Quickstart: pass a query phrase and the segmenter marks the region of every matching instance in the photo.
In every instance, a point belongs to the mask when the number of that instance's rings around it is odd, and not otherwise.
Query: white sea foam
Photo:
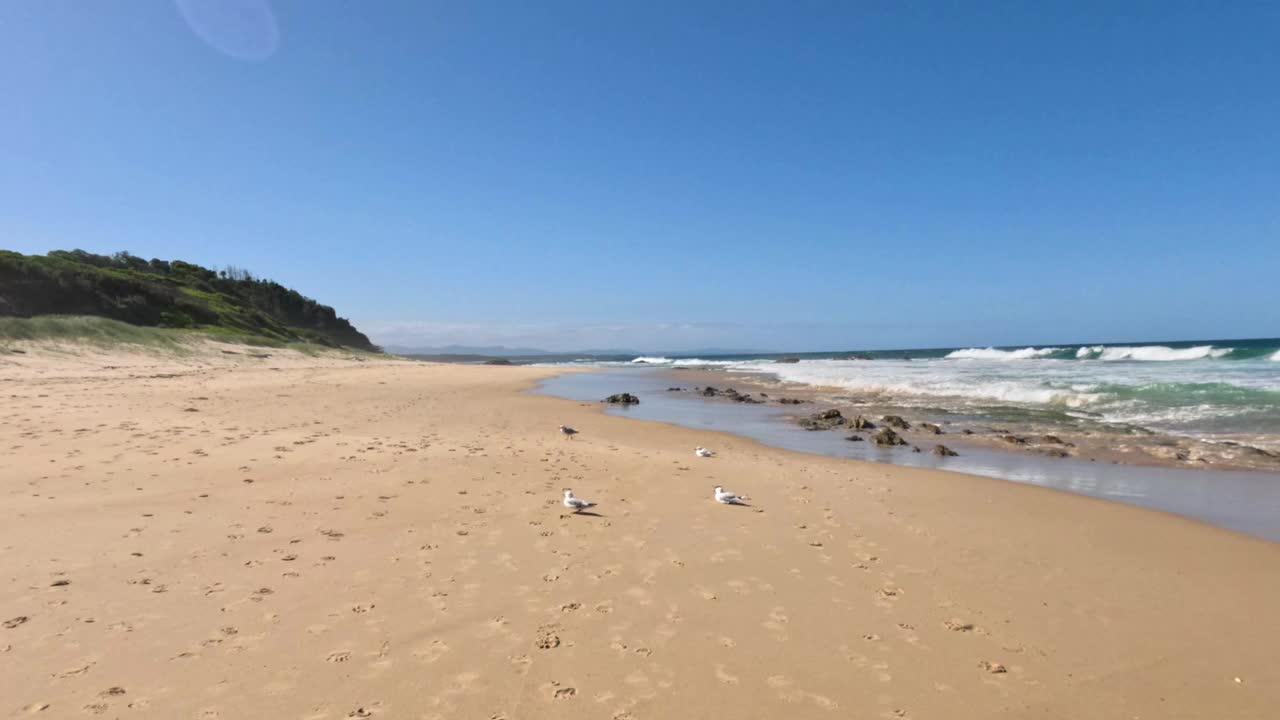
[[[1216,348],[1210,345],[1174,349],[1166,346],[1116,346],[1108,347],[1096,346],[1089,349],[1088,355],[1081,355],[1078,350],[1077,357],[1087,357],[1103,361],[1142,361],[1161,362],[1194,360],[1223,357],[1231,352],[1234,348]]]
[[[1030,359],[1048,356],[1060,350],[1060,348],[1041,348],[1029,347],[1016,350],[1003,350],[989,347],[987,348],[970,348],[953,351],[947,355],[946,359],[1007,360],[1015,360]]]
[[[1100,398],[1089,383],[1064,384],[1046,383],[1040,376],[1012,377],[983,377],[956,370],[960,366],[949,363],[892,361],[878,362],[830,360],[816,360],[805,363],[759,367],[734,366],[729,369],[766,371],[787,382],[846,389],[869,393],[878,393],[896,397],[939,398],[959,398],[969,401],[1076,407],[1086,407]]]
[[[865,395],[872,401],[919,408],[926,412],[939,408],[980,417],[999,407],[1057,411],[1088,420],[1137,425],[1170,432],[1215,434],[1245,432],[1280,435],[1280,351],[1273,349],[1252,361],[1213,361],[1232,353],[1232,348],[1205,344],[1180,348],[1158,345],[1096,346],[1007,349],[973,348],[954,351],[945,358],[902,360],[805,359],[797,363],[776,363],[773,358],[733,360],[645,356],[629,361],[597,364],[637,368],[712,367],[733,372],[767,373],[784,382],[836,389],[844,394]]]
[[[642,356],[631,360],[629,364],[641,364],[686,367],[726,367],[745,364],[747,362],[740,362],[716,360],[709,360],[694,358],[670,358],[659,356]]]

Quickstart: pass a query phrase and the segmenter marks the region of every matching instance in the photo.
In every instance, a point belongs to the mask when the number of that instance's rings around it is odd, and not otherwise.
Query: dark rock
[[[864,441],[864,439],[861,435],[853,434],[846,437],[845,440],[857,442],[860,441]]]
[[[875,424],[861,415],[858,415],[852,422],[852,427],[856,430],[871,430],[876,428]]]
[[[627,405],[638,404],[640,403],[640,399],[630,393],[618,393],[610,396],[603,401],[610,404],[622,404]]]
[[[1049,448],[1040,452],[1047,456],[1057,458],[1062,458],[1069,457],[1070,453],[1065,450],[1057,448]]]
[[[885,427],[876,432],[871,439],[876,445],[883,446],[892,446],[907,445],[906,441],[896,434],[892,429]]]
[[[1005,434],[1000,437],[1000,439],[1010,444],[1023,445],[1027,444],[1026,439],[1012,434]]]
[[[763,398],[767,398],[769,397],[767,393],[765,393],[761,392],[760,395]]]
[[[945,434],[939,425],[932,423],[924,422],[920,423],[920,427],[932,434],[938,435]]]
[[[882,421],[891,427],[903,430],[907,430],[911,428],[910,424],[901,417],[896,415],[887,415],[882,417]]]
[[[509,366],[514,364],[510,360],[503,358],[495,358],[488,360],[484,361],[483,365],[500,366]]]
[[[912,452],[914,453],[918,453],[922,452],[920,448],[917,446],[912,446]]]
[[[796,357],[789,357],[787,358],[782,358],[775,360],[775,363],[782,364],[794,364],[800,362],[800,358]]]
[[[1062,440],[1058,437],[1054,435],[1045,435],[1041,438],[1043,442],[1053,444],[1064,444]]]
[[[795,405],[808,403],[809,401],[801,399],[795,398],[784,398],[779,398],[778,402],[781,404]]]
[[[953,457],[959,455],[957,453],[946,446],[938,443],[934,448],[932,452],[935,456],[944,457]]]
[[[753,404],[760,404],[762,401],[753,397],[748,394],[735,394],[731,397],[737,402]]]
[[[26,354],[26,350],[16,349],[11,349],[8,351],[14,354]]]
[[[974,434],[973,430],[965,428],[967,429],[961,429],[961,433],[965,435],[972,435]]]
[[[828,430],[845,424],[845,420],[839,410],[835,409],[830,409],[800,420],[799,423],[805,430]]]
[[[715,388],[711,386],[706,386],[708,387],[703,388],[701,392],[702,395],[708,397],[713,397],[718,395],[719,391]]]
[[[684,391],[684,388],[678,387],[671,387],[667,388],[668,393],[669,392],[677,392]]]

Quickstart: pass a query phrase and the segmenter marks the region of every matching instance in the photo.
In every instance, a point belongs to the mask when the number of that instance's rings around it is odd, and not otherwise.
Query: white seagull
[[[564,425],[560,425],[559,430],[562,434],[571,439],[573,435],[578,434],[578,431],[568,426]]]
[[[716,454],[714,452],[706,448],[700,446],[695,448],[695,454],[699,457],[712,457]]]
[[[714,492],[714,498],[718,503],[725,504],[744,504],[746,498],[725,490],[722,486],[716,486]]]
[[[588,508],[594,507],[596,503],[587,501],[574,496],[572,489],[564,489],[563,505],[567,508],[572,509],[575,513]]]

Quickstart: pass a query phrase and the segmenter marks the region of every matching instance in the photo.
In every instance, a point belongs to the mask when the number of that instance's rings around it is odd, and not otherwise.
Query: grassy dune
[[[255,335],[235,332],[216,327],[189,329],[177,329],[138,326],[107,318],[86,316],[45,315],[30,318],[0,317],[0,349],[11,350],[19,343],[82,343],[101,348],[132,346],[179,353],[187,351],[196,343],[206,340],[231,344],[292,350],[313,355],[327,350],[338,351],[332,348],[305,342],[291,342]],[[340,352],[347,354],[365,354],[366,351],[344,348]]]

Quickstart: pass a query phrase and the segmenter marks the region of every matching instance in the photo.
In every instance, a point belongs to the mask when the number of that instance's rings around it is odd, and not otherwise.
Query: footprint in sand
[[[412,652],[413,656],[423,662],[429,663],[433,663],[437,661],[450,650],[449,645],[440,640],[436,639],[430,642],[427,646],[417,649]]]
[[[335,651],[326,656],[326,661],[332,663],[342,663],[348,661],[352,654],[348,651]]]
[[[715,674],[717,679],[721,682],[728,685],[738,685],[740,680],[738,676],[731,674],[726,670],[726,666],[722,664],[715,664]]]

